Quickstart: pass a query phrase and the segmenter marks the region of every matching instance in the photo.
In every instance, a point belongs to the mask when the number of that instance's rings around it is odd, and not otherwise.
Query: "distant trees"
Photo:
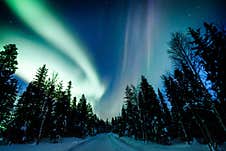
[[[226,139],[226,132],[225,127],[226,121],[225,116],[226,104],[224,87],[225,83],[223,61],[225,59],[226,41],[225,28],[219,28],[212,24],[204,23],[204,31],[201,32],[201,29],[195,29],[189,28],[188,33],[186,34],[178,32],[173,33],[171,39],[168,52],[175,65],[174,71],[170,74],[162,76],[164,87],[162,93],[158,88],[158,97],[156,94],[152,86],[148,83],[146,78],[142,75],[140,84],[136,94],[134,91],[133,93],[131,87],[127,86],[125,94],[125,103],[122,109],[121,116],[112,119],[114,130],[122,135],[133,136],[138,139],[155,141],[161,143],[169,143],[169,139],[179,139],[190,143],[195,138],[200,141],[208,144],[210,150],[217,150],[219,144],[223,143]],[[131,124],[131,119],[136,122]],[[124,130],[124,133],[120,133],[122,129]],[[125,124],[124,129],[121,126]]]
[[[79,122],[78,124],[81,128],[81,132],[83,137],[89,135],[87,134],[93,135],[93,129],[92,124],[94,124],[92,120],[93,120],[93,113],[91,105],[89,103],[88,104],[84,95],[83,94],[79,102],[78,103],[77,107],[79,118]]]
[[[48,70],[45,64],[38,69],[34,78],[28,85],[26,89],[21,96],[17,96],[17,81],[14,76],[17,66],[17,47],[13,44],[4,46],[4,51],[0,51],[0,136],[4,138],[8,143],[23,143],[31,141],[36,141],[37,145],[42,137],[49,137],[52,142],[57,142],[60,135],[61,136],[68,136],[85,137],[89,135],[95,135],[98,133],[109,131],[110,127],[109,123],[99,119],[93,112],[91,104],[87,102],[85,95],[82,96],[78,103],[75,96],[72,100],[71,87],[72,89],[72,83],[70,80],[66,89],[63,89],[62,81],[58,82],[58,74],[53,73],[51,77],[48,76]]]
[[[60,136],[71,136],[84,137],[90,135],[94,135],[98,133],[99,125],[100,120],[97,117],[92,110],[92,106],[87,101],[84,94],[78,103],[75,96],[72,100],[71,93],[72,82],[69,80],[67,88],[63,90],[62,82],[58,82],[57,74],[53,74],[52,78],[48,78],[48,70],[45,65],[39,68],[35,77],[33,81],[28,84],[27,90],[23,93],[16,106],[15,116],[14,120],[15,130],[21,133],[16,136],[16,142],[25,141],[29,141],[36,140],[37,145],[42,137],[49,137],[53,142],[57,142],[57,138]],[[27,129],[22,133],[21,127],[25,127]],[[101,132],[105,132],[104,128]]]
[[[140,86],[138,91],[136,90],[134,86],[127,86],[125,92],[125,102],[122,108],[121,112],[121,116],[112,119],[112,124],[114,128],[114,131],[119,133],[120,136],[126,135],[130,137],[133,136],[137,139],[141,139],[145,141],[150,140],[158,142],[162,142],[164,139],[166,142],[167,136],[167,132],[166,128],[164,124],[165,123],[164,118],[166,120],[167,119],[167,115],[162,110],[161,104],[152,86],[148,83],[146,78],[142,75]],[[115,127],[119,129],[115,131]]]

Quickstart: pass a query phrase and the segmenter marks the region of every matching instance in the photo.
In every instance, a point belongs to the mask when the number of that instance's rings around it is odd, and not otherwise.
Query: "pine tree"
[[[58,73],[53,73],[50,79],[50,76],[47,81],[46,79],[46,89],[45,87],[46,100],[45,105],[43,109],[44,109],[43,115],[44,115],[42,119],[44,123],[43,126],[43,132],[42,132],[44,137],[47,137],[52,135],[53,124],[55,119],[54,118],[54,110],[56,103],[58,93],[58,89],[57,91],[59,85],[58,82]]]
[[[77,102],[77,98],[75,97],[73,97],[71,107],[69,119],[70,124],[69,122],[69,131],[71,135],[72,133],[72,136],[77,136],[76,131],[76,127],[78,124],[78,117]]]
[[[220,140],[223,133],[223,129],[217,125],[220,125],[219,122],[212,111],[211,103],[205,101],[205,97],[202,92],[204,92],[202,88],[199,84],[194,77],[193,73],[184,65],[183,66],[184,78],[186,79],[186,83],[190,83],[188,85],[188,89],[187,89],[189,96],[185,96],[187,99],[189,103],[186,108],[190,111],[192,115],[192,119],[194,119],[195,123],[193,126],[196,124],[200,131],[199,133],[195,132],[194,131],[198,128],[193,127],[192,130],[196,137],[201,134],[204,139],[208,144],[211,148],[216,148],[215,144]]]
[[[211,24],[204,23],[205,30],[202,34],[200,29],[195,30],[189,27],[189,36],[181,33],[174,33],[171,40],[169,53],[178,67],[186,72],[188,71],[192,73],[188,73],[184,74],[188,81],[194,81],[189,83],[190,90],[186,92],[191,94],[185,99],[188,101],[186,106],[188,107],[196,124],[201,130],[204,137],[210,144],[210,149],[217,148],[216,141],[222,142],[225,138],[224,136],[226,131],[224,113],[225,108],[224,83],[224,69],[223,65],[225,44],[225,33],[224,29],[220,30],[215,26]],[[211,89],[217,94],[216,97],[211,97],[213,94],[209,89],[205,83],[211,81]],[[217,123],[221,126],[216,131],[212,131],[217,127],[214,128],[214,124],[210,123]],[[215,103],[214,99],[221,103]],[[216,118],[212,118],[214,114]],[[203,77],[205,74],[207,78]],[[190,74],[190,77],[186,76]]]
[[[125,100],[126,110],[127,115],[126,120],[128,132],[128,134],[127,134],[129,137],[133,135],[135,131],[135,126],[134,121],[135,119],[133,111],[134,111],[134,103],[132,102],[133,96],[132,90],[128,85],[126,88],[125,94],[125,98],[124,96]]]
[[[44,65],[38,69],[37,73],[33,82],[33,84],[36,89],[35,93],[35,97],[32,99],[38,102],[40,106],[39,112],[36,113],[38,117],[38,118],[36,117],[40,123],[38,128],[37,129],[38,131],[36,144],[39,144],[40,139],[42,135],[44,123],[46,119],[47,114],[49,110],[48,106],[49,100],[48,95],[46,89],[46,82],[47,78],[48,70],[46,67],[46,65]],[[51,87],[52,90],[51,91],[55,90],[53,89],[55,88]]]
[[[61,91],[59,95],[58,93],[58,98],[55,103],[53,118],[54,119],[53,121],[54,125],[53,132],[54,135],[52,136],[54,137],[58,135],[60,136],[64,136],[66,131],[67,119],[67,108],[65,106],[66,101],[64,100],[67,100],[67,96],[65,91]]]
[[[173,125],[171,132],[173,133],[171,134],[174,138],[179,137],[180,137],[185,140],[188,141],[188,136],[187,131],[185,128],[183,116],[184,114],[183,106],[185,105],[185,102],[182,101],[185,101],[181,98],[182,96],[180,90],[180,89],[177,84],[175,80],[170,76],[169,77],[163,76],[164,84],[165,84],[166,92],[168,99],[171,104],[172,108],[171,110],[172,116],[172,127]]]
[[[121,112],[121,117],[119,119],[119,136],[124,136],[127,132],[126,133],[127,121],[127,116],[126,111],[124,105],[123,106]]]
[[[6,128],[7,124],[9,121],[11,117],[11,113],[13,108],[13,105],[16,99],[17,93],[17,81],[14,77],[15,72],[17,68],[17,56],[18,54],[17,49],[15,44],[4,45],[4,50],[2,51],[0,51],[0,132],[2,128]]]
[[[202,35],[200,29],[195,30],[191,28],[189,28],[189,32],[191,35],[193,39],[193,44],[195,45],[193,49],[195,52],[196,56],[199,56],[204,60],[201,62],[205,68],[207,72],[207,79],[211,81],[212,83],[212,88],[217,94],[219,100],[217,101],[222,102],[226,102],[225,97],[224,88],[225,80],[224,75],[225,77],[224,64],[225,57],[226,41],[226,37],[225,30],[223,29],[218,29],[215,25],[206,23],[204,23],[205,31]]]
[[[38,144],[40,142],[38,142],[41,137],[45,137],[52,136],[52,133],[54,120],[53,112],[54,114],[55,101],[57,98],[57,91],[56,91],[58,79],[58,73],[53,73],[52,76],[45,80],[44,90],[45,96],[45,97],[42,102],[42,107],[40,116],[41,118],[41,122],[39,130],[39,135],[36,143]]]
[[[51,95],[54,94],[54,86],[52,85],[48,91],[48,92],[45,97],[43,101],[40,117],[41,117],[41,122],[39,130],[38,138],[36,143],[39,144],[39,141],[43,134],[44,131],[44,135],[45,133],[47,137],[50,132],[51,123],[50,125],[50,123],[46,123],[46,121],[50,121],[51,119],[51,115],[53,107],[54,97]]]
[[[79,116],[79,124],[81,131],[81,137],[83,137],[87,136],[88,131],[87,128],[88,114],[87,110],[88,112],[87,107],[87,101],[85,96],[84,93],[78,103],[77,108]]]
[[[94,116],[91,104],[89,103],[87,103],[87,119],[86,124],[87,122],[88,135],[92,135],[90,136],[94,135],[94,123],[95,125],[94,120]]]
[[[181,120],[185,129],[187,136],[185,139],[189,144],[192,139],[191,132],[191,125],[195,124],[193,123],[192,122],[192,118],[190,110],[186,110],[186,106],[189,106],[191,102],[195,101],[193,100],[191,100],[192,96],[191,88],[191,84],[186,78],[184,74],[181,70],[177,69],[175,69],[174,74],[174,79],[177,86],[178,96],[177,105],[180,105],[177,107],[181,108],[182,119]],[[197,99],[196,102],[197,100],[196,104],[198,101]]]
[[[117,122],[116,124],[115,119],[116,118],[112,117],[111,122],[112,127],[111,130],[112,132],[117,133],[115,130],[116,130]]]
[[[35,139],[39,140],[41,127],[40,123],[42,123],[43,118],[45,114],[46,102],[48,98],[47,97],[45,91],[47,74],[48,70],[44,64],[43,66],[39,68],[37,72],[33,81],[29,83],[29,84],[26,90],[18,101],[16,112],[15,122],[19,129],[22,126],[26,123],[27,125],[27,131],[26,133],[28,138],[26,139],[31,140]]]
[[[201,55],[197,55],[199,51],[195,51],[193,50],[198,48],[200,47],[195,47],[192,45],[192,39],[190,38],[186,35],[182,33],[176,32],[177,33],[173,33],[172,38],[170,42],[170,48],[168,51],[169,54],[175,63],[177,67],[181,68],[181,65],[185,64],[193,73],[194,76],[203,90],[202,92],[206,97],[205,101],[206,100],[211,106],[212,110],[213,110],[215,115],[224,131],[225,134],[226,130],[226,127],[219,112],[216,107],[212,99],[210,94],[202,80],[201,75],[204,71],[202,69],[203,65],[206,69],[205,64],[208,64],[208,60],[203,60],[203,56]],[[195,33],[195,31],[189,28],[192,38],[196,40],[193,43],[197,44],[203,39],[200,39],[200,32],[198,29]],[[208,44],[201,43],[200,45],[203,45],[203,47],[207,46]],[[211,42],[207,37],[207,42]],[[221,70],[222,65],[219,65]],[[207,53],[203,53],[204,56]],[[210,55],[210,59],[212,56],[214,55]],[[223,63],[222,60],[220,64]]]
[[[170,144],[170,140],[169,131],[171,123],[171,114],[167,104],[160,89],[158,89],[158,95],[161,105],[161,109],[162,125],[162,137],[160,143],[166,144]]]
[[[143,137],[145,141],[147,139],[155,141],[159,141],[162,129],[161,112],[159,101],[158,102],[157,96],[152,86],[148,83],[146,78],[143,75],[141,78],[140,90],[141,94],[140,93],[141,98],[139,100],[140,105],[140,109],[144,111],[143,112],[141,118],[143,119],[144,131],[145,136]]]
[[[26,90],[22,95],[18,101],[17,105],[16,106],[15,117],[14,122],[16,127],[13,128],[20,132],[20,128],[25,125],[26,125],[26,133],[24,133],[24,136],[20,135],[16,136],[18,140],[22,140],[22,136],[23,137],[27,138],[23,141],[29,141],[35,139],[33,138],[37,136],[37,128],[38,128],[36,124],[39,122],[35,119],[37,119],[37,114],[35,113],[39,112],[39,104],[38,102],[34,102],[31,98],[35,95],[34,92],[35,89],[32,83],[29,83],[29,84],[26,89]]]
[[[195,30],[191,28],[189,28],[189,32],[192,37],[192,43],[194,44],[193,51],[194,51],[196,56],[202,58],[202,62],[200,62],[203,66],[207,74],[207,80],[211,80],[211,89],[214,90],[217,95],[217,101],[219,102],[216,107],[220,114],[220,116],[217,112],[214,107],[215,113],[221,125],[225,132],[223,133],[226,133],[226,126],[225,128],[226,120],[226,115],[225,110],[226,106],[225,91],[225,77],[224,62],[225,58],[226,42],[226,36],[225,29],[223,28],[221,29],[212,24],[204,23],[205,31],[202,33],[200,29]]]
[[[150,98],[150,93],[149,88],[150,90],[150,86],[147,81],[147,80],[143,75],[141,78],[140,91],[138,96],[139,106],[141,113],[140,115],[141,119],[142,123],[141,121],[142,127],[142,138],[144,141],[148,139],[148,134],[150,137],[151,133],[150,135],[150,130],[148,127],[150,123],[149,118],[150,118],[149,116],[150,106],[151,106],[150,102],[151,102],[150,100],[151,96]],[[149,131],[147,130],[149,129]]]
[[[38,69],[33,82],[34,86],[35,86],[39,89],[41,89],[39,90],[45,89],[46,85],[45,86],[47,78],[48,70],[45,64],[43,66]]]
[[[72,83],[70,80],[68,83],[67,89],[65,91],[65,95],[66,99],[64,101],[64,111],[63,115],[64,113],[64,118],[63,120],[65,125],[64,129],[64,133],[68,135],[69,131],[69,129],[71,122],[71,116],[70,118],[71,110],[71,93]]]
[[[164,122],[166,125],[170,125],[171,121],[171,114],[165,99],[164,98],[162,92],[161,93],[160,89],[158,89],[158,93],[159,99],[161,103],[162,110]]]
[[[133,114],[132,112],[133,125],[132,123],[133,130],[133,134],[135,137],[135,139],[141,138],[141,122],[140,113],[138,101],[137,91],[135,87],[136,86],[131,85],[131,89],[132,97],[131,95],[132,109]],[[135,121],[137,122],[134,122]]]

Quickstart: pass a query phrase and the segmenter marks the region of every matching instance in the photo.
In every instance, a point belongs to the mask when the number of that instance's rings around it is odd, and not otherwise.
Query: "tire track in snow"
[[[119,150],[117,151],[142,151],[140,149],[135,147],[120,139],[116,137],[111,134],[108,134],[108,138],[109,136],[110,140],[113,140],[110,142],[113,142],[118,148],[119,146]]]
[[[109,133],[111,134],[106,134],[98,135],[89,139],[76,143],[71,146],[66,150],[64,151],[141,151],[141,150],[123,141],[113,135],[114,134]]]
[[[74,144],[64,151],[74,151],[79,148],[83,146],[83,145],[87,145],[88,144],[92,141],[96,139],[93,138],[91,139],[89,139],[78,142]]]

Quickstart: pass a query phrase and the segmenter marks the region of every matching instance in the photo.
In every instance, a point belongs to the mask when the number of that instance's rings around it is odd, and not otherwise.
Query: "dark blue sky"
[[[8,0],[12,2],[5,3],[4,0],[0,2],[0,33],[1,46],[6,43],[16,43],[20,51],[19,60],[20,69],[17,74],[20,77],[29,82],[35,71],[41,64],[47,64],[51,71],[56,71],[61,75],[60,79],[66,82],[72,79],[75,95],[79,98],[82,92],[86,93],[89,100],[95,107],[95,111],[102,117],[110,117],[118,114],[122,103],[124,90],[127,84],[133,84],[136,86],[139,82],[141,75],[145,75],[156,90],[161,84],[161,75],[170,71],[172,66],[167,54],[168,43],[171,33],[177,31],[185,31],[189,27],[201,27],[204,21],[213,22],[219,24],[225,24],[226,19],[225,6],[222,0],[157,0],[70,0],[55,0],[26,2],[27,0],[22,1],[18,0]],[[34,7],[29,10],[26,6]]]

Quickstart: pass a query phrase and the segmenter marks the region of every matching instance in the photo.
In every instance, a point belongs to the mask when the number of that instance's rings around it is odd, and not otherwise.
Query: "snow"
[[[162,145],[155,143],[139,141],[137,141],[132,138],[124,137],[122,137],[118,139],[122,142],[123,142],[129,146],[131,146],[137,150],[142,151],[151,151],[149,150],[158,151],[182,151],[180,150],[187,151],[207,151],[209,150],[207,145],[200,144],[196,142],[195,142],[192,144],[191,145],[183,143],[170,145]],[[116,135],[114,135],[114,137],[119,137]]]
[[[73,138],[63,138],[61,142],[62,143],[51,143],[47,140],[42,140],[39,145],[34,144],[36,143],[30,144],[14,144],[10,145],[0,146],[0,151],[63,151],[67,150],[72,146],[82,143],[90,139],[90,138],[85,139]]]
[[[63,138],[61,143],[55,144],[49,143],[49,141],[47,140],[42,140],[39,145],[31,144],[15,144],[8,146],[0,146],[0,151],[151,151],[149,150],[158,151],[181,151],[179,150],[188,151],[208,151],[208,146],[199,144],[196,142],[190,145],[186,144],[175,144],[167,146],[154,143],[145,143],[142,141],[135,141],[134,139],[126,137],[120,137],[119,139],[118,135],[111,133],[107,133],[109,134],[101,134],[93,137],[89,137],[85,139],[73,138]]]

